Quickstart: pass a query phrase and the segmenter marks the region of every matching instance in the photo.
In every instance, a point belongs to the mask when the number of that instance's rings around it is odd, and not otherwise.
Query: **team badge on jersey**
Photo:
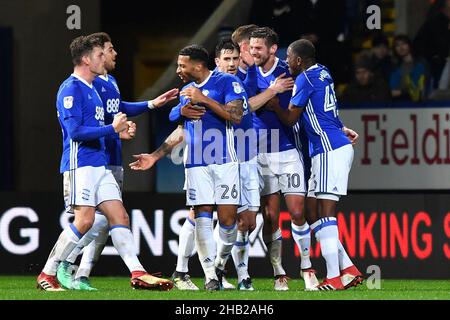
[[[206,90],[206,89],[202,91],[202,93],[204,96],[208,96],[209,92],[209,90]]]
[[[73,96],[67,96],[63,98],[63,102],[64,108],[68,109],[72,108],[73,104]]]
[[[232,82],[233,88],[235,93],[238,94],[242,93],[244,91],[240,84],[237,82]]]

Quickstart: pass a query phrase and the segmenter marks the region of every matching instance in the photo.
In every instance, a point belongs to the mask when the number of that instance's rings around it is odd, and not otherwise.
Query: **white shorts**
[[[301,156],[296,149],[286,150],[286,151],[270,153],[262,153],[258,154],[258,168],[260,184],[260,194],[263,196],[281,191],[284,194],[297,194],[304,195],[306,192],[303,168],[303,161]]]
[[[354,151],[352,145],[348,144],[332,151],[316,155],[312,159],[311,176],[308,185],[309,186],[308,195],[313,195],[318,198],[337,200],[339,196],[347,194],[348,178],[353,159]],[[336,196],[331,198],[326,196],[327,193]],[[321,194],[325,194],[322,197]]]
[[[96,207],[102,202],[110,200],[118,200],[122,201],[120,189],[111,171],[103,167],[97,167],[87,166],[64,172],[63,175],[63,190],[66,212],[73,213],[74,206],[85,206]]]
[[[122,166],[108,166],[108,169],[111,170],[112,173],[121,191],[123,190],[123,184],[124,170]]]
[[[186,169],[186,203],[188,206],[211,205],[219,205],[224,204],[239,205],[241,196],[239,174],[239,164],[236,162],[229,162],[231,163],[219,164],[213,164],[205,166],[194,167]]]
[[[244,162],[240,163],[239,169],[241,189],[241,205],[238,209],[238,213],[248,210],[257,212],[259,210],[260,202],[259,188],[258,165],[255,157],[249,161]]]

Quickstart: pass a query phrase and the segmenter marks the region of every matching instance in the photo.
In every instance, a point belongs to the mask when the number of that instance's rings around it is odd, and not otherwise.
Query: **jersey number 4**
[[[325,87],[324,109],[325,112],[332,111],[333,111],[334,117],[338,117],[338,111],[336,105],[337,100],[336,97],[334,89],[334,84],[332,84]]]

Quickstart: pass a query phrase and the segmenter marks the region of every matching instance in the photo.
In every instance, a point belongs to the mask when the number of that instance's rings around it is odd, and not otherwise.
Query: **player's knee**
[[[77,224],[77,229],[83,234],[85,233],[92,227],[93,223],[93,219],[86,217],[82,217],[84,218],[78,219]]]
[[[240,218],[237,223],[238,227],[238,230],[243,231],[247,231],[248,229],[248,222],[244,219],[242,219]]]
[[[298,225],[302,225],[304,222],[305,221],[304,216],[302,211],[299,212],[291,214],[291,219],[294,224]]]

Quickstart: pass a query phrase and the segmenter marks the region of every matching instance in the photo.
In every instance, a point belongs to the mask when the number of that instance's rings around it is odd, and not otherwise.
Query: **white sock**
[[[339,260],[339,264],[340,270],[343,270],[353,265],[353,264],[347,253],[345,249],[340,241],[338,241],[338,246]]]
[[[321,223],[320,229],[318,233],[319,235],[322,254],[326,262],[327,270],[327,279],[331,279],[340,275],[339,265],[339,261],[338,244],[339,238],[337,222],[336,218],[332,217],[329,217],[320,219]]]
[[[195,221],[195,242],[200,262],[202,266],[205,276],[207,282],[212,279],[218,280],[215,271],[215,267],[214,263],[216,254],[215,246],[215,242],[213,240],[213,228],[212,213],[202,212],[197,215]]]
[[[250,277],[248,273],[249,248],[248,231],[239,231],[238,229],[237,234],[236,242],[232,249],[231,253],[234,263],[235,267],[238,277],[238,283],[242,282],[241,281]]]
[[[282,246],[282,239],[281,230],[279,229],[269,236],[265,235],[263,236],[265,244],[268,249],[271,262],[274,272],[274,276],[285,275],[286,273],[282,266],[282,254],[281,250]]]
[[[188,265],[189,259],[192,255],[195,248],[195,222],[191,220],[187,217],[180,231],[179,238],[178,253],[176,271],[179,272],[188,272]]]
[[[43,272],[48,275],[56,275],[57,268],[60,262],[65,260],[75,247],[82,236],[73,224],[71,224],[62,231],[51,252],[49,256],[43,269]]]
[[[310,224],[310,229],[314,234],[317,242],[320,242],[319,235],[320,228],[321,222],[321,220],[319,219],[311,225]]]
[[[236,241],[237,233],[237,225],[235,221],[232,226],[228,226],[222,225],[218,221],[219,229],[219,240],[217,243],[217,255],[215,261],[215,266],[223,271],[227,261],[231,253],[233,247]]]
[[[111,236],[114,246],[130,271],[130,273],[134,271],[145,271],[137,256],[137,251],[131,231],[128,227],[121,225],[114,225],[116,226],[111,226],[110,231]]]
[[[298,226],[291,222],[291,228],[292,236],[297,245],[300,252],[301,262],[301,268],[302,270],[306,269],[311,268],[312,265],[310,259],[310,247],[311,243],[310,228],[309,224],[306,221],[302,226]]]
[[[340,240],[338,240],[339,263],[339,265],[340,270],[342,270],[349,267],[353,264],[347,253]],[[315,232],[315,236],[317,241],[320,242],[320,238],[319,233],[321,221],[319,220],[310,226],[311,230]]]
[[[109,229],[107,224],[104,228],[99,230],[98,235],[90,244],[85,247],[81,260],[79,267],[76,274],[75,279],[79,279],[81,277],[89,277],[93,267],[97,262],[104,248],[106,243],[109,236]]]
[[[108,228],[108,220],[104,215],[96,213],[94,222],[91,228],[84,235],[80,240],[77,245],[67,258],[66,261],[67,261],[73,264],[77,258],[82,249],[92,242],[99,234],[99,231],[102,229]]]

